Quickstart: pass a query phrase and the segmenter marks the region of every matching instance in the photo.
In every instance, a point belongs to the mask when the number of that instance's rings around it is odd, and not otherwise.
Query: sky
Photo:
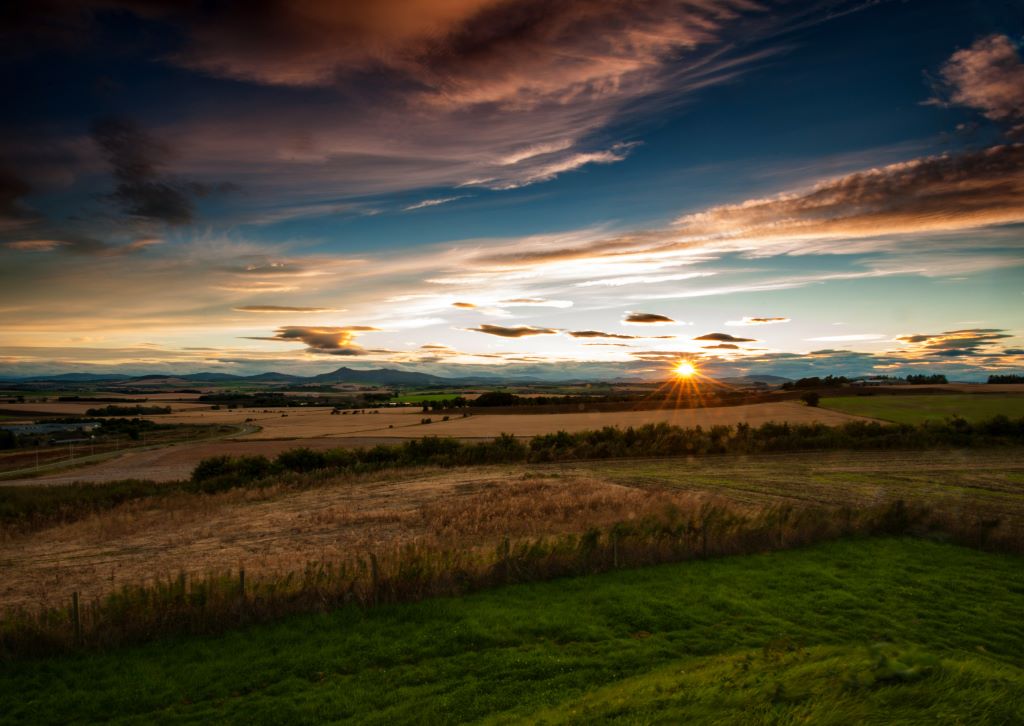
[[[450,376],[483,374],[569,378],[658,377],[679,358],[692,359],[714,376],[944,373],[959,381],[1024,370],[1024,3],[1019,0],[432,0],[204,2],[197,0],[10,0],[0,12],[0,52],[5,109],[0,125],[0,376],[127,372],[321,373],[339,367],[392,367]]]

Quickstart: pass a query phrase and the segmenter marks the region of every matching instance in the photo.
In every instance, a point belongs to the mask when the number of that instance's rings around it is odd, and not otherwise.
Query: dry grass
[[[274,487],[261,490],[236,490],[212,496],[183,495],[129,503],[73,523],[17,537],[0,544],[0,558],[5,574],[0,592],[0,607],[13,605],[38,606],[77,591],[92,599],[127,584],[139,584],[183,570],[196,575],[244,566],[253,576],[279,574],[301,569],[308,561],[339,561],[361,553],[410,544],[446,549],[490,544],[503,537],[537,537],[578,532],[651,516],[668,508],[693,509],[716,497],[700,493],[632,488],[596,478],[498,467],[485,469],[394,475],[365,476],[298,493]]]
[[[619,461],[541,466],[500,466],[447,470],[382,471],[372,475],[325,478],[321,485],[303,491],[277,486],[261,490],[238,489],[212,496],[183,494],[129,503],[80,521],[24,535],[0,543],[0,606],[34,606],[65,600],[73,590],[90,599],[127,584],[145,583],[184,571],[197,575],[244,567],[254,577],[270,577],[301,569],[310,561],[334,562],[407,545],[436,551],[489,546],[506,537],[516,540],[571,534],[659,516],[667,511],[694,512],[712,503],[749,516],[769,508],[869,510],[900,500],[922,503],[969,528],[985,523],[992,538],[1024,540],[1024,467],[1016,450],[1000,452],[939,453],[877,452]]]

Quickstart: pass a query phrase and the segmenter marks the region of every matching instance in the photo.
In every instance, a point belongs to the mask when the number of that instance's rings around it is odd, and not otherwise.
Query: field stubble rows
[[[742,512],[777,506],[862,509],[900,500],[922,503],[951,519],[992,521],[994,533],[1019,540],[1024,537],[1024,460],[1019,449],[963,452],[842,452],[735,457],[712,457],[390,472],[354,477],[327,477],[316,487],[298,491],[281,486],[200,496],[183,494],[128,503],[79,521],[9,538],[0,543],[0,562],[6,575],[0,593],[0,606],[39,606],[66,598],[73,589],[91,598],[127,584],[137,584],[186,572],[199,575],[244,567],[254,576],[292,572],[312,561],[338,561],[372,551],[414,545],[443,549],[491,546],[505,537],[534,538],[603,528],[673,509],[692,512],[709,503]]]

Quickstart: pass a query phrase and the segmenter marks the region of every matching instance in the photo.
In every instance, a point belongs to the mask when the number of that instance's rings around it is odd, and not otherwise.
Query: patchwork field
[[[1024,417],[1024,395],[986,395],[953,394],[949,395],[912,395],[908,396],[890,395],[823,397],[820,404],[824,408],[852,415],[875,418],[898,423],[915,424],[928,420],[940,420],[956,415],[972,422],[988,419],[1001,414],[1014,419]]]
[[[670,565],[505,588],[457,598],[363,610],[351,607],[215,637],[178,638],[110,652],[0,665],[0,723],[311,723],[348,721],[369,724],[478,722],[501,723],[886,724],[1013,724],[1024,710],[1024,572],[1019,559],[918,540],[876,539],[837,542],[801,550]]]
[[[851,416],[835,411],[809,408],[798,402],[773,403],[715,408],[650,410],[595,413],[488,415],[485,410],[474,410],[468,418],[459,413],[444,414],[438,413],[425,414],[417,407],[382,409],[377,413],[334,415],[326,408],[207,410],[183,411],[160,417],[162,423],[251,423],[261,427],[260,431],[246,435],[245,439],[255,439],[368,436],[394,438],[418,438],[424,434],[467,438],[490,438],[506,432],[521,437],[563,430],[573,432],[609,426],[634,426],[662,422],[686,427],[736,424],[742,422],[758,425],[768,421],[842,423],[851,420]],[[427,425],[420,423],[425,417],[432,421]]]
[[[117,458],[83,467],[6,483],[38,483],[61,484],[113,481],[127,477],[167,481],[186,478],[202,459],[219,455],[272,455],[300,446],[318,449],[390,443],[432,435],[468,439],[490,439],[503,433],[524,436],[564,431],[574,432],[609,426],[624,427],[663,422],[686,427],[736,424],[742,422],[755,426],[769,421],[809,423],[814,422],[836,425],[858,418],[841,412],[811,408],[795,402],[774,403],[716,408],[630,411],[606,413],[494,415],[474,414],[466,418],[456,413],[448,422],[436,414],[424,414],[416,408],[381,409],[379,413],[332,415],[327,408],[301,408],[261,410],[182,411],[158,417],[161,423],[222,424],[260,426],[260,431],[219,441],[177,445],[162,449],[127,453]],[[431,418],[432,424],[421,424],[422,418]]]

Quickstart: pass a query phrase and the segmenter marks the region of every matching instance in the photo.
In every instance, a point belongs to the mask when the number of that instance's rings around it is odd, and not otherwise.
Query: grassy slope
[[[4,665],[0,671],[0,721],[60,723],[71,721],[301,723],[350,719],[361,723],[452,722],[482,719],[501,721],[597,721],[723,723],[786,723],[809,717],[816,723],[1010,723],[1024,708],[1024,570],[1019,559],[917,540],[845,541],[803,550],[667,566],[494,590],[463,598],[304,617],[214,638],[169,641],[111,653]],[[881,640],[894,644],[874,653],[868,648]]]
[[[783,503],[856,506],[886,500],[926,503],[931,509],[948,511],[963,516],[969,513],[1002,519],[1009,525],[1024,527],[1024,450],[1017,447],[998,450],[960,450],[929,452],[825,452],[675,459],[653,459],[625,461],[582,462],[565,466],[627,485],[676,488],[713,493],[733,501],[755,505]]]
[[[1024,396],[986,394],[982,395],[963,394],[959,395],[931,395],[893,396],[883,395],[828,397],[821,400],[821,407],[855,415],[881,419],[898,423],[916,424],[928,420],[941,420],[956,414],[972,422],[981,421],[1000,414],[1013,418],[1024,417]]]

